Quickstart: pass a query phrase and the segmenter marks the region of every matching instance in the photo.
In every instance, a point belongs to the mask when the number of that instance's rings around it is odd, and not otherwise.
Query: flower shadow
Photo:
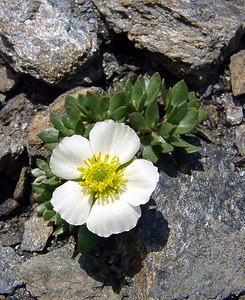
[[[150,205],[146,205],[142,209],[143,213],[136,228],[130,231],[118,235],[114,235],[108,238],[102,238],[95,250],[88,254],[82,254],[79,259],[80,266],[91,277],[98,281],[103,282],[103,284],[112,286],[114,292],[119,293],[122,287],[126,285],[130,285],[133,276],[138,273],[142,269],[145,258],[148,253],[152,251],[161,251],[167,242],[169,234],[168,222],[163,217],[161,213],[154,209],[150,209]],[[151,206],[153,202],[151,199],[150,204]]]

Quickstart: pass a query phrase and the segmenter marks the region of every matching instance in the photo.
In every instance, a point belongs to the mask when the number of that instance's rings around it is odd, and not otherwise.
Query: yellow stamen
[[[94,155],[90,158],[84,161],[85,167],[80,167],[77,169],[81,172],[82,180],[78,182],[81,186],[85,188],[87,194],[93,193],[95,198],[101,197],[105,198],[112,194],[117,193],[118,189],[125,180],[123,179],[124,173],[123,175],[124,168],[120,168],[121,166],[118,156],[115,156],[110,159],[108,154],[105,154],[103,160],[100,152],[98,155]]]

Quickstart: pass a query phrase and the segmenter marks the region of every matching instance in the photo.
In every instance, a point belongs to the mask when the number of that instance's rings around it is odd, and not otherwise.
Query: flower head
[[[140,140],[134,131],[127,125],[110,120],[106,120],[95,124],[89,135],[89,140],[79,135],[74,135],[70,137],[65,137],[54,150],[50,159],[50,166],[53,173],[59,177],[68,180],[54,191],[51,201],[55,211],[59,213],[64,220],[73,225],[81,225],[85,223],[90,231],[100,236],[107,237],[112,234],[130,230],[136,225],[141,213],[140,205],[146,203],[154,190],[159,179],[159,175],[156,167],[149,161],[142,159],[134,159],[135,154],[137,153],[140,147]]]

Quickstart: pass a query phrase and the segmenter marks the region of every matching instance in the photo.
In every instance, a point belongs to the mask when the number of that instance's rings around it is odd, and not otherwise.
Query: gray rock
[[[27,221],[26,222],[24,226],[24,230],[23,239],[21,245],[21,249],[24,250],[32,252],[38,251],[42,251],[46,245],[47,241],[51,234],[53,230],[52,226],[48,226],[49,222],[44,220],[42,217],[38,217],[34,215]]]
[[[243,108],[240,104],[240,103],[235,104],[231,95],[227,94],[226,95],[226,100],[224,104],[223,103],[224,109],[225,107],[227,121],[232,125],[240,125],[243,119]]]
[[[134,42],[136,47],[148,50],[149,56],[152,53],[157,54],[154,61],[158,69],[161,64],[175,75],[188,77],[188,79],[200,84],[204,84],[215,72],[220,62],[237,48],[244,32],[244,24],[245,20],[243,12],[245,10],[244,1],[224,1],[220,0],[216,1],[207,0],[189,1],[184,0],[178,1],[150,1],[134,0],[136,1],[93,0],[98,9],[105,17],[106,21],[116,33],[120,33],[127,34],[128,39]]]
[[[236,145],[240,154],[243,156],[245,155],[245,125],[243,124],[240,125],[240,126],[236,128]]]
[[[30,259],[21,265],[18,269],[18,276],[26,283],[28,291],[35,297],[42,300],[55,299],[53,300],[64,299],[80,300],[85,299],[120,299],[112,290],[110,287],[103,287],[103,283],[97,281],[88,276],[84,270],[79,266],[78,258],[72,259],[74,249],[74,245],[69,245],[69,244],[62,248],[44,255],[37,256]]]
[[[16,273],[16,267],[22,262],[21,258],[17,255],[15,253],[13,249],[9,247],[2,247],[0,244],[0,294],[6,294],[12,291],[13,291],[14,288],[23,283],[17,276]]]
[[[7,199],[1,203],[0,204],[0,217],[7,216],[13,212],[19,207],[19,203],[15,199],[9,198]]]
[[[25,147],[27,143],[27,129],[28,125],[31,121],[32,117],[35,112],[34,106],[32,104],[22,93],[7,102],[0,112],[0,173],[8,165],[19,158],[23,152]]]
[[[38,79],[41,79],[50,84],[59,84],[63,79],[69,80],[94,57],[98,49],[97,32],[98,23],[96,11],[90,1],[77,2],[66,0],[59,1],[45,0],[30,0],[26,1],[22,0],[4,0],[0,2],[1,39],[0,42],[0,53],[8,60],[15,71],[28,74]]]
[[[11,90],[11,89],[15,87],[16,83],[16,78],[11,70],[6,68],[5,66],[0,66],[0,92],[4,93]]]
[[[243,50],[231,56],[231,60],[229,68],[230,68],[231,76],[232,92],[234,96],[239,96],[245,93],[245,50]]]
[[[160,164],[161,175],[159,184],[153,196],[154,201],[140,220],[138,230],[145,243],[146,247],[150,250],[143,262],[143,266],[140,272],[134,276],[133,283],[130,288],[126,288],[129,299],[160,299],[164,300],[175,299],[179,300],[188,298],[192,300],[227,299],[233,295],[238,295],[244,293],[243,254],[243,249],[245,235],[243,219],[244,195],[244,188],[243,181],[227,155],[212,144],[203,146],[200,162],[194,160],[199,156],[190,156],[186,161],[191,174],[180,174],[170,159],[163,160]],[[170,230],[166,243],[167,226],[160,225],[161,218],[165,218]]]
[[[23,167],[20,174],[19,178],[14,191],[13,198],[18,201],[24,200],[23,199],[25,195],[27,190],[27,186],[28,182],[27,183],[28,173],[28,169],[27,167]]]

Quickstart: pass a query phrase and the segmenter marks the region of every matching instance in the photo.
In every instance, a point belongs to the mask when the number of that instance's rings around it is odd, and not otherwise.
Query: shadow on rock
[[[128,232],[118,235],[114,235],[108,238],[102,239],[93,253],[81,255],[79,261],[80,267],[86,271],[88,275],[98,281],[102,282],[106,285],[111,285],[115,293],[119,293],[122,287],[126,285],[130,285],[132,281],[132,277],[139,272],[143,266],[144,260],[147,254],[152,251],[161,251],[164,246],[166,245],[169,234],[168,222],[163,218],[162,214],[154,209],[150,209],[147,207],[143,207],[143,214],[136,228]]]

